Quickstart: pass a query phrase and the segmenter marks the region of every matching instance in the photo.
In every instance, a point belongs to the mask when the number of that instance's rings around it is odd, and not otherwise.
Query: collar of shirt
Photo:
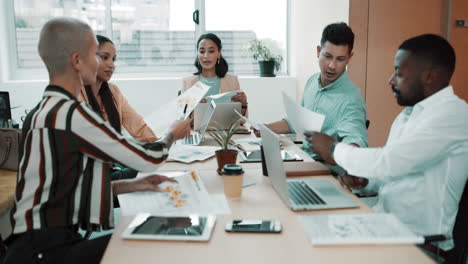
[[[324,87],[322,87],[321,80],[320,78],[321,74],[318,74],[318,79],[317,77],[319,91],[325,90],[332,89],[340,85],[344,82],[349,79],[346,69],[341,75],[340,77],[339,77],[334,81],[328,85]]]
[[[435,104],[436,105],[443,101],[442,99],[454,95],[453,89],[450,85],[446,87],[437,92],[414,105],[413,107],[409,107],[405,108],[403,112],[408,119],[410,115],[415,115],[421,113],[426,108],[433,108]]]
[[[77,98],[69,92],[63,88],[59,86],[53,85],[48,85],[45,90],[44,95],[44,97],[57,97],[69,100],[73,100],[77,101]]]

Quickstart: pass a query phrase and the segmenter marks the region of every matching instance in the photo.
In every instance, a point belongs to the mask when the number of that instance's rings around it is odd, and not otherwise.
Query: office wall
[[[416,35],[426,33],[445,34],[445,28],[447,15],[446,10],[447,0],[383,0],[379,1],[367,0],[350,0],[350,24],[357,33],[356,38],[357,49],[350,67],[351,78],[364,87],[368,116],[370,121],[369,134],[369,142],[371,146],[381,146],[385,144],[392,121],[402,109],[396,102],[387,81],[393,71],[393,61],[396,50],[403,40]],[[367,53],[364,51],[367,45]]]
[[[318,64],[316,48],[320,43],[321,35],[324,27],[329,24],[335,22],[348,22],[349,18],[349,0],[333,0],[321,1],[299,0],[292,0],[290,3],[290,27],[289,31],[290,43],[291,75],[297,77],[297,99],[300,100],[304,86],[310,76],[320,70]]]
[[[285,113],[282,104],[281,91],[285,91],[291,98],[296,98],[296,79],[291,77],[262,78],[254,77],[241,77],[240,82],[241,88],[245,90],[249,101],[249,111],[251,119],[261,122],[270,122],[278,120],[284,117]],[[141,114],[145,116],[156,110],[163,104],[176,97],[177,93],[181,88],[182,82],[180,78],[171,78],[167,79],[135,79],[127,80],[117,79],[114,83],[119,86],[131,105]],[[47,81],[37,81],[27,82],[21,81],[19,82],[6,82],[0,83],[0,91],[9,91],[12,107],[18,107],[12,110],[12,115],[13,119],[19,122],[21,116],[24,116],[24,110],[33,108],[41,98]]]
[[[454,75],[452,79],[452,84],[457,94],[468,102],[468,75],[466,74],[468,71],[468,28],[459,28],[455,27],[455,20],[459,19],[462,20],[468,20],[468,0],[451,0],[449,30],[449,39],[455,50],[457,57],[456,69]]]

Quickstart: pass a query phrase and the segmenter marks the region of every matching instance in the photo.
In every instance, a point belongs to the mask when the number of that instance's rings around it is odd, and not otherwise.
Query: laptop
[[[5,128],[9,126],[8,120],[10,120],[12,119],[11,114],[11,109],[10,105],[9,92],[4,91],[0,91],[0,128]]]
[[[358,207],[358,204],[354,201],[332,182],[330,180],[321,178],[309,179],[287,179],[286,174],[280,152],[280,136],[276,134],[261,123],[260,128],[266,163],[269,174],[270,180],[275,190],[286,205],[294,211],[305,210],[330,209],[341,208],[347,208]]]
[[[232,102],[230,103],[216,103],[216,110],[208,126],[209,127],[214,127],[225,130],[229,128],[229,126],[232,122],[237,121],[239,117],[234,110],[241,112],[241,102]],[[197,105],[194,111],[194,129],[197,130],[200,128],[203,123],[203,117],[209,103],[201,103]]]
[[[217,107],[216,103],[213,100],[211,103],[207,104],[207,108],[206,110],[201,118],[201,124],[198,131],[185,138],[181,140],[182,144],[189,145],[199,145],[203,140],[207,130],[209,124]]]

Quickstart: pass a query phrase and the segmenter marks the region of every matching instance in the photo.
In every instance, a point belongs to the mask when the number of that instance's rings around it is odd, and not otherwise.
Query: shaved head
[[[65,72],[70,66],[70,61],[72,53],[78,53],[84,57],[92,41],[97,41],[89,36],[94,36],[93,32],[89,25],[77,19],[61,17],[52,19],[45,24],[41,30],[38,48],[39,54],[46,66],[50,77]]]

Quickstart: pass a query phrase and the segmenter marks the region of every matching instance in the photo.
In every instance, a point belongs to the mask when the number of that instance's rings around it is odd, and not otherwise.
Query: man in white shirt
[[[330,137],[321,133],[308,133],[306,136],[314,152],[320,155],[327,163],[340,165],[351,175],[360,176],[343,176],[340,180],[351,189],[374,190],[378,191],[378,200],[373,209],[378,212],[386,212],[394,214],[413,231],[421,235],[444,234],[450,237],[458,209],[458,204],[468,176],[468,104],[455,95],[449,83],[455,67],[455,53],[450,44],[444,39],[436,35],[426,34],[406,40],[400,46],[395,57],[395,69],[389,80],[392,89],[399,105],[407,107],[397,116],[392,126],[386,145],[380,148],[357,148],[344,143],[337,143]],[[438,245],[445,250],[453,248],[453,241],[447,241]]]

